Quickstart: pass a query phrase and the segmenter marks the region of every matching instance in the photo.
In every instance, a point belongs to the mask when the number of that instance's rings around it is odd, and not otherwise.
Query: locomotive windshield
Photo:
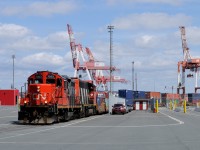
[[[43,76],[40,74],[36,74],[35,77],[34,83],[38,84],[39,83],[43,83]]]
[[[48,74],[46,77],[46,83],[49,84],[54,84],[55,82],[55,76],[52,74]]]
[[[31,84],[38,84],[43,83],[43,76],[41,74],[37,74],[35,75],[30,78],[29,77],[28,83]]]

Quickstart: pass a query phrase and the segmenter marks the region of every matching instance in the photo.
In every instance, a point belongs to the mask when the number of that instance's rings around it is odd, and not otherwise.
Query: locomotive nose
[[[36,85],[30,85],[30,89],[28,90],[30,90],[31,100],[31,104],[36,105],[46,105],[50,103],[51,103],[51,102],[53,98],[53,91],[54,87],[52,85],[48,84],[42,84],[38,85],[38,84]]]

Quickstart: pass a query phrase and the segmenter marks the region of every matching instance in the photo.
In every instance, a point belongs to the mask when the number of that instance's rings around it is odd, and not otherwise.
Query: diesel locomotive
[[[28,89],[24,97],[20,101],[19,106],[18,117],[18,121],[21,123],[46,124],[50,124],[56,122],[63,121],[67,121],[71,119],[84,117],[97,114],[106,113],[108,112],[108,108],[105,94],[96,91],[96,86],[90,81],[84,81],[77,78],[71,78],[65,75],[59,75],[58,73],[47,71],[38,71],[30,76],[29,75],[28,82]]]

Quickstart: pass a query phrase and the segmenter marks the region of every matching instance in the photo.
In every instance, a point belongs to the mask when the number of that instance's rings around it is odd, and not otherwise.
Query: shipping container
[[[152,98],[150,99],[150,103],[153,101],[159,100],[158,101],[159,104],[162,103],[162,99]]]
[[[15,89],[16,90],[10,89],[1,89],[0,92],[0,105],[10,105],[12,106],[17,104],[19,96],[19,90]]]
[[[200,99],[200,94],[198,93],[188,93],[188,102],[191,103],[197,103]]]
[[[146,98],[148,99],[152,99],[152,98],[156,99],[160,99],[161,97],[161,93],[159,92],[146,92]]]
[[[180,104],[181,102],[181,95],[180,94],[172,93],[161,93],[161,97],[162,101],[163,104],[168,105],[167,103],[169,103],[169,101],[173,101],[173,103]]]
[[[136,99],[146,99],[146,92],[144,91],[133,91],[133,98]]]
[[[133,106],[133,99],[126,99],[126,105]]]
[[[129,99],[133,99],[133,91],[131,90],[122,89],[118,91],[118,96],[122,98]]]
[[[180,99],[180,97],[181,99],[180,94],[172,93],[162,93],[161,96],[162,99],[172,100],[175,99]]]

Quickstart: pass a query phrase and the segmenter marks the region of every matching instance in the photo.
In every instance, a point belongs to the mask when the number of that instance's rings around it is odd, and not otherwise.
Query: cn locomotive
[[[50,124],[56,122],[63,121],[67,121],[71,119],[84,117],[97,114],[106,113],[108,112],[108,108],[105,95],[96,91],[96,86],[90,81],[84,81],[77,78],[71,78],[65,75],[59,75],[58,73],[47,71],[38,71],[30,76],[29,75],[28,82],[28,89],[24,97],[20,101],[19,105],[18,120],[21,123],[46,124]]]

